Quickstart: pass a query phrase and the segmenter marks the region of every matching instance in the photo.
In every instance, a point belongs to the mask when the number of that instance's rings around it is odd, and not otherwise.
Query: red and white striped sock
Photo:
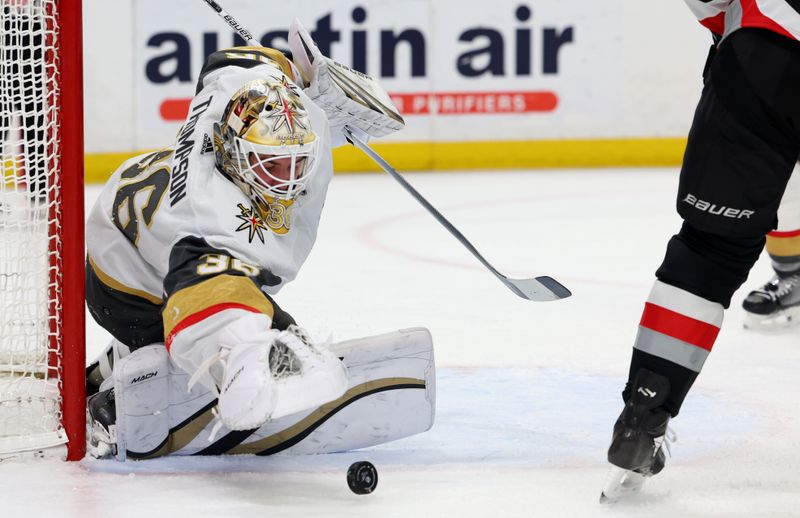
[[[715,342],[723,320],[724,309],[721,304],[707,300],[682,289],[670,285],[657,280],[647,300],[642,316],[634,348],[654,356],[662,358],[692,371],[699,373]]]

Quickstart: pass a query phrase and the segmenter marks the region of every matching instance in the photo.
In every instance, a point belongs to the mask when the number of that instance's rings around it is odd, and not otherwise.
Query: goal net
[[[0,195],[0,460],[21,456],[65,455],[72,459],[82,457],[85,439],[83,375],[84,369],[82,130],[80,0],[0,0]]]

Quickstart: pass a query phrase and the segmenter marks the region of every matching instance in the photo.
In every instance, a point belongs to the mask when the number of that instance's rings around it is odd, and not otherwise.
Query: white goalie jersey
[[[169,349],[185,335],[185,346],[172,351],[176,362],[189,372],[216,346],[212,337],[221,327],[245,313],[263,315],[266,328],[283,314],[270,297],[295,277],[313,247],[326,192],[332,176],[331,139],[326,115],[294,84],[293,66],[277,50],[248,47],[216,52],[205,65],[186,122],[179,131],[174,146],[127,160],[111,177],[91,211],[87,225],[87,302],[94,317],[119,340],[133,349],[162,341]],[[246,83],[266,77],[280,81],[298,95],[319,141],[317,152],[305,173],[310,179],[303,191],[292,199],[270,199],[267,206],[257,207],[248,196],[215,165],[214,124],[219,122],[233,95]],[[276,124],[294,124],[291,109],[286,109],[274,119]]]
[[[96,396],[115,398],[116,424],[92,422],[90,450],[102,457],[113,443],[117,458],[150,458],[168,454],[275,453],[279,451],[324,452],[372,445],[423,431],[432,425],[434,409],[434,369],[431,336],[422,328],[337,345],[334,352],[312,343],[271,297],[294,278],[312,250],[332,170],[330,117],[295,84],[294,66],[278,51],[247,46],[212,53],[204,67],[187,118],[173,147],[129,159],[112,175],[91,212],[87,226],[87,304],[95,320],[132,352],[116,362]]]

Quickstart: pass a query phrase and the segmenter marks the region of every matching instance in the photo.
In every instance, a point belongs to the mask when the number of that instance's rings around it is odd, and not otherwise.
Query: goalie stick
[[[394,179],[410,194],[443,226],[485,267],[513,292],[523,298],[536,301],[548,301],[562,299],[570,296],[571,292],[554,279],[548,276],[543,276],[527,279],[511,279],[502,274],[489,263],[460,231],[452,224],[390,165],[364,142],[345,127],[344,131],[347,138],[359,149],[366,154]]]
[[[490,264],[458,229],[454,227],[451,223],[392,167],[364,141],[356,135],[349,127],[345,126],[344,131],[346,137],[352,144],[370,157],[382,169],[393,178],[410,194],[474,256],[479,262],[493,274],[507,287],[513,292],[524,299],[536,301],[549,301],[562,299],[570,296],[571,292],[557,281],[549,276],[542,276],[526,279],[512,279],[502,274]],[[262,46],[249,31],[241,25],[214,0],[202,0],[207,4],[235,31],[252,46]]]

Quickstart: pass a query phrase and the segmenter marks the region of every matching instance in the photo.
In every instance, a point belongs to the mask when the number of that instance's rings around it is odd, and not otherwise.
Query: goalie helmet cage
[[[0,187],[0,458],[60,456],[74,461],[83,457],[85,449],[85,384],[83,158],[83,132],[81,0],[0,0]]]

